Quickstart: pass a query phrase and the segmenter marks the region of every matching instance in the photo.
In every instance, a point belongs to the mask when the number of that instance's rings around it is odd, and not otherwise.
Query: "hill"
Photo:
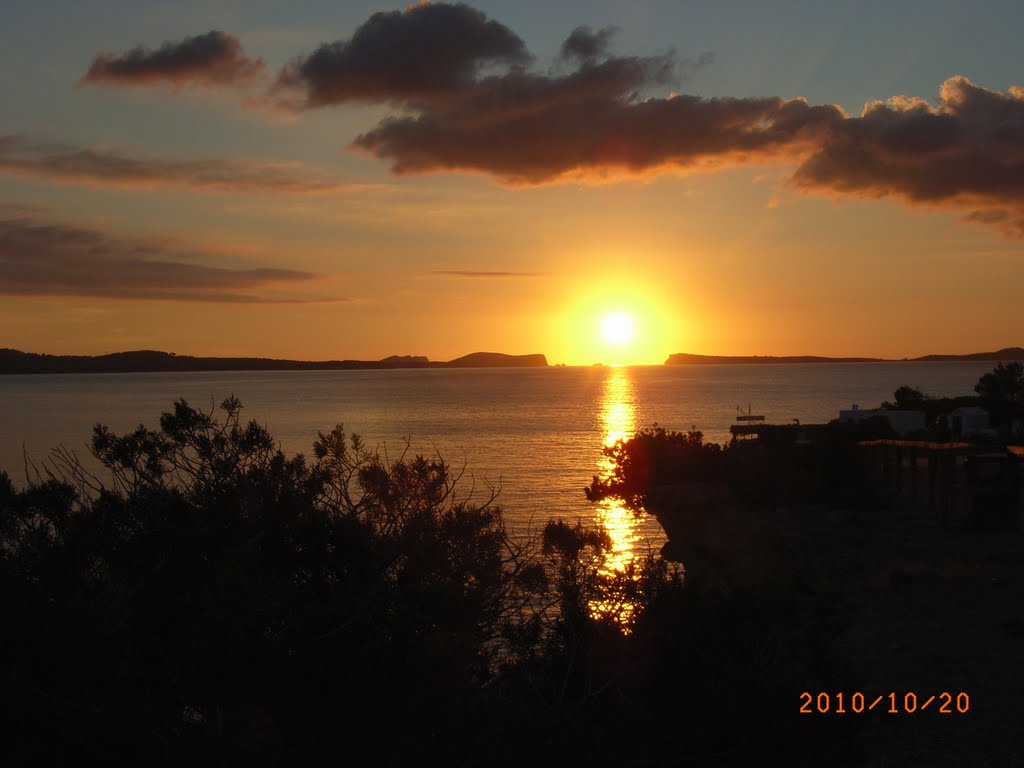
[[[545,356],[541,354],[515,355],[487,352],[475,352],[438,365],[444,367],[544,367],[548,365]]]
[[[786,364],[831,363],[894,362],[955,362],[1024,360],[1024,347],[1010,347],[991,352],[984,352],[959,355],[935,354],[914,358],[893,359],[864,357],[787,356],[711,356],[683,353],[671,354],[665,362],[666,365],[738,364]]]

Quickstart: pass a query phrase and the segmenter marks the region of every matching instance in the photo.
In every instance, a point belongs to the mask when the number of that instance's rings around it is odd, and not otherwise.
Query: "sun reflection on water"
[[[623,367],[610,368],[605,382],[601,405],[601,426],[604,433],[603,446],[609,446],[633,436],[636,426],[635,388],[628,369]],[[637,547],[640,541],[640,521],[620,500],[607,498],[597,504],[597,520],[606,527],[613,546],[605,561],[605,572],[623,572],[638,554]],[[608,479],[613,467],[609,458],[603,455],[598,459],[598,468],[601,479]]]
[[[628,635],[635,607],[623,590],[622,579],[631,580],[639,575],[633,568],[641,566],[648,553],[644,521],[625,506],[622,501],[614,498],[605,498],[596,504],[595,513],[598,522],[604,526],[610,539],[610,547],[599,570],[600,575],[609,579],[608,585],[619,583],[607,592],[605,598],[591,601],[590,612],[596,618],[603,617],[612,619]],[[604,448],[633,436],[636,430],[636,389],[629,369],[624,367],[609,368],[602,395],[600,416]],[[613,465],[610,459],[602,454],[596,463],[601,479],[608,479],[613,471]]]

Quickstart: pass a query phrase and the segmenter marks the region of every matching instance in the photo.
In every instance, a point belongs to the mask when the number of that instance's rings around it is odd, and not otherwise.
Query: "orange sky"
[[[994,2],[987,20],[933,13],[924,27],[914,2],[892,17],[893,47],[864,54],[864,69],[850,76],[857,31],[871,20],[839,14],[803,21],[765,16],[732,35],[713,5],[644,4],[642,13],[581,2],[560,7],[558,36],[537,9],[493,1],[471,9],[434,4],[431,11],[388,11],[387,24],[423,38],[423,64],[410,72],[396,69],[389,38],[371,39],[362,27],[370,11],[310,3],[284,25],[263,2],[236,16],[187,2],[177,16],[126,4],[117,25],[79,16],[74,4],[60,5],[63,25],[50,24],[41,9],[19,8],[10,18],[11,41],[0,57],[0,98],[19,107],[0,127],[0,346],[56,354],[94,354],[145,348],[200,355],[375,359],[398,353],[448,359],[477,350],[546,354],[550,363],[661,363],[670,353],[907,356],[989,350],[1022,343],[1019,332],[1024,175],[1012,159],[1024,146],[1017,124],[994,115],[1024,115],[1024,92],[1014,89],[1016,11]],[[611,344],[601,336],[602,320],[612,311],[631,315],[636,331],[629,343]],[[815,55],[791,55],[800,30],[815,41]],[[989,33],[984,50],[973,47],[964,27]],[[312,54],[336,39],[335,60]]]

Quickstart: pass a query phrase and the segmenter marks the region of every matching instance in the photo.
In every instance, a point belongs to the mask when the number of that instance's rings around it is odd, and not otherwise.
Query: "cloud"
[[[538,277],[540,273],[515,272],[507,271],[484,271],[462,270],[438,270],[427,273],[431,275],[477,279],[527,278]]]
[[[640,174],[671,167],[689,168],[755,160],[804,149],[827,124],[844,116],[835,106],[812,106],[800,99],[702,99],[690,96],[654,97],[652,91],[676,85],[712,60],[710,53],[694,60],[678,60],[673,52],[650,56],[616,56],[608,52],[615,28],[576,27],[562,45],[560,60],[575,67],[569,72],[544,74],[526,70],[531,57],[521,39],[506,27],[465,5],[426,4],[395,12],[375,14],[347,40],[324,45],[309,56],[294,60],[281,71],[274,91],[278,100],[298,110],[357,101],[390,103],[405,109],[405,114],[389,117],[353,140],[352,147],[389,161],[397,174],[445,171],[486,173],[512,184],[539,184],[571,177],[608,177],[619,173]]]
[[[838,121],[823,135],[820,144],[798,167],[790,183],[800,190],[837,195],[880,198],[892,195],[910,204],[948,207],[967,211],[965,218],[970,222],[993,226],[1016,238],[1024,234],[1024,89],[1014,87],[1003,93],[980,87],[960,75],[943,82],[936,107],[919,98],[897,97],[867,104],[861,116]]]
[[[0,174],[4,172],[38,177],[62,182],[127,188],[178,187],[220,192],[251,193],[329,193],[352,190],[355,186],[331,182],[297,164],[264,164],[212,159],[185,161],[134,158],[111,151],[37,140],[16,134],[0,136]]]
[[[561,50],[561,58],[568,60],[575,60],[585,62],[591,62],[605,55],[612,37],[618,32],[618,28],[609,26],[596,31],[587,26],[580,26],[575,29],[563,43]]]
[[[170,245],[118,237],[96,230],[56,223],[39,223],[32,217],[0,219],[0,294],[12,296],[63,296],[238,303],[306,303],[317,299],[276,298],[258,292],[282,284],[286,285],[314,280],[318,276],[308,272],[283,269],[232,269],[193,263],[201,254],[173,249]]]
[[[210,86],[221,86],[245,83],[260,77],[266,69],[262,61],[245,56],[238,38],[214,29],[206,34],[188,37],[179,42],[167,42],[155,50],[138,47],[119,53],[106,53],[98,55],[81,81],[84,84],[143,85],[163,84],[176,87],[201,85]]]
[[[690,60],[668,53],[628,57],[610,51],[615,29],[576,27],[564,41],[551,71],[538,72],[523,40],[508,27],[463,4],[421,3],[405,10],[374,14],[347,39],[326,44],[284,66],[263,101],[297,111],[353,103],[387,103],[397,111],[353,139],[349,147],[388,162],[394,174],[445,172],[486,174],[509,185],[535,185],[569,180],[596,181],[770,161],[791,162],[795,170],[787,184],[803,193],[850,197],[895,198],[915,206],[940,207],[960,212],[966,221],[998,229],[1013,237],[1024,237],[1024,88],[991,92],[958,75],[943,83],[937,104],[904,95],[868,104],[860,116],[850,116],[834,104],[813,105],[800,98],[705,98],[672,91],[713,59],[710,53]],[[193,73],[204,78],[222,61],[227,81],[254,67],[234,37],[213,32],[150,52],[140,50],[98,57],[86,79],[184,80]],[[75,153],[6,147],[0,138],[0,167],[68,179],[75,174],[131,178],[131,172],[75,170],[127,166],[133,161],[106,153],[84,154],[74,163]],[[247,176],[239,166],[164,164],[155,176],[177,178],[200,187],[231,188],[231,183],[259,185],[260,173]]]
[[[16,202],[0,201],[0,218],[7,217],[30,217],[39,215],[44,213],[48,210],[41,206]]]
[[[354,140],[354,147],[391,161],[394,173],[403,174],[436,171],[473,171],[491,174],[510,184],[539,184],[567,178],[595,178],[677,169],[707,168],[727,163],[748,162],[810,149],[829,125],[842,118],[842,111],[836,106],[812,106],[800,98],[705,99],[688,95],[654,98],[641,96],[646,87],[670,83],[675,75],[672,56],[611,58],[560,77],[516,72],[482,79],[446,107],[422,110],[419,115],[388,118]]]
[[[1015,212],[1004,208],[989,208],[985,209],[973,210],[964,217],[964,221],[993,227],[1001,231],[1008,237],[1016,239],[1024,238],[1024,210],[1018,208]]]
[[[793,161],[796,169],[787,183],[802,192],[849,197],[894,197],[914,206],[940,207],[962,212],[966,221],[995,228],[1012,237],[1024,237],[1024,89],[1014,87],[1003,93],[979,87],[960,75],[942,84],[938,105],[904,95],[867,105],[860,116],[849,116],[836,105],[812,105],[800,98],[705,98],[689,95],[652,96],[647,94],[679,77],[680,68],[671,54],[649,57],[621,57],[606,53],[611,30],[576,29],[563,44],[562,59],[577,61],[576,70],[562,74],[536,74],[520,69],[480,77],[440,101],[422,104],[411,113],[387,118],[352,142],[353,147],[390,162],[394,173],[473,172],[488,174],[507,184],[541,184],[567,180],[595,180],[777,160]]]
[[[488,64],[525,64],[530,58],[522,40],[505,26],[486,17],[482,12],[462,4],[420,4],[406,10],[376,13],[357,29],[350,39],[322,45],[310,55],[293,60],[279,75],[276,89],[281,100],[295,99],[294,106],[308,108],[348,102],[410,101],[419,104],[432,103],[472,85],[480,68]]]

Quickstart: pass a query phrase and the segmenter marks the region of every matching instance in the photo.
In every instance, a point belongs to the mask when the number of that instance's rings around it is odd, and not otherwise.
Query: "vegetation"
[[[904,385],[897,388],[894,393],[894,402],[885,401],[881,404],[882,409],[909,410],[919,410],[924,408],[928,402],[934,398],[924,393],[918,388]]]
[[[613,445],[603,447],[603,454],[611,460],[611,470],[606,477],[594,477],[591,486],[584,491],[588,500],[595,501],[611,496],[621,499],[633,510],[642,508],[644,497],[651,487],[675,482],[720,480],[724,478],[726,453],[721,445],[704,442],[703,433],[694,429],[686,432],[669,431],[655,424],[651,429],[642,430],[629,439],[616,441]]]
[[[612,463],[612,470],[603,477],[595,476],[585,492],[588,499],[595,501],[608,497],[621,498],[636,514],[643,512],[652,488],[679,484],[724,485],[740,498],[760,508],[770,508],[783,503],[829,503],[845,506],[873,501],[860,479],[856,450],[856,441],[891,436],[891,429],[883,419],[870,419],[855,425],[841,425],[817,436],[813,450],[795,442],[796,433],[788,427],[766,427],[758,441],[749,443],[735,441],[727,446],[705,442],[700,431],[674,432],[655,425],[602,450]]]
[[[886,401],[881,404],[882,409],[920,410],[924,412],[927,426],[924,432],[913,437],[935,440],[947,440],[952,438],[950,426],[946,418],[947,414],[959,408],[981,406],[987,411],[996,438],[1005,443],[1019,442],[1024,436],[1020,425],[1024,418],[1024,364],[1016,361],[997,364],[993,370],[982,375],[974,387],[975,394],[950,397],[929,395],[914,387],[905,385],[895,389],[893,402]]]
[[[975,387],[975,391],[984,399],[994,401],[1000,401],[1019,402],[1024,401],[1024,364],[1018,361],[1006,363],[1001,363],[996,366],[993,371],[982,376]]]
[[[716,647],[703,658],[712,667],[728,657],[755,680],[762,666],[744,667],[747,657],[730,642],[743,632],[763,657],[775,659],[768,680],[785,687],[787,656],[770,639],[784,638],[780,648],[801,647],[802,663],[789,668],[807,680],[823,673],[837,691],[850,679],[855,688],[874,687],[884,691],[951,687],[949,668],[962,669],[965,680],[993,680],[986,694],[993,707],[971,712],[972,722],[919,718],[832,721],[829,725],[871,728],[868,734],[835,733],[838,756],[814,741],[823,737],[815,724],[803,758],[823,764],[926,765],[999,764],[1015,753],[1017,722],[1007,715],[1017,694],[1011,683],[1003,682],[1006,668],[1020,669],[1020,594],[1007,594],[1004,584],[1021,584],[1021,538],[1004,529],[990,532],[936,528],[934,517],[914,518],[922,511],[891,504],[865,478],[857,441],[895,436],[883,415],[850,425],[834,423],[814,430],[812,440],[797,439],[814,428],[766,427],[755,441],[720,446],[705,444],[699,432],[673,432],[655,427],[604,449],[614,468],[586,489],[590,500],[619,496],[636,511],[655,513],[670,538],[662,552],[686,565],[686,587],[672,606],[679,625],[648,607],[645,619],[675,632],[691,652],[686,629],[711,626]],[[982,377],[976,390],[983,397],[936,398],[913,387],[900,387],[886,407],[924,410],[930,425],[958,406],[984,405],[1001,440],[1021,439],[1020,364],[1007,364]],[[1015,527],[1019,486],[1019,464],[1009,459],[997,480],[999,499],[1009,499]],[[666,666],[668,679],[705,681],[704,672],[728,680],[729,671]],[[912,439],[946,440],[950,433],[934,427]],[[992,488],[972,494],[972,505],[990,504]],[[688,713],[709,734],[722,724]],[[794,759],[789,752],[765,750],[779,765]],[[747,688],[723,683],[723,689]]]
[[[790,427],[763,426],[758,440],[748,444],[737,441],[725,446],[705,442],[700,431],[675,432],[655,425],[603,449],[611,464],[610,473],[594,479],[585,492],[591,502],[614,496],[638,513],[645,510],[650,492],[660,486],[701,483],[725,485],[739,498],[762,509],[795,503],[825,503],[837,506],[863,505],[879,501],[862,481],[856,443],[861,440],[896,437],[885,417],[876,416],[851,425],[833,424],[815,435],[812,449],[795,441],[797,431]],[[1003,426],[1002,433],[1009,437],[1008,423],[1023,416],[1020,403],[1024,400],[1024,363],[999,363],[992,372],[983,375],[975,386],[996,426]],[[947,439],[950,431],[940,417],[958,407],[980,404],[977,397],[940,398],[925,393],[915,386],[903,385],[895,389],[893,402],[882,402],[881,409],[924,410],[930,428],[916,437]]]
[[[91,448],[111,476],[103,481],[85,471],[70,452],[59,450],[23,490],[0,471],[0,594],[4,594],[5,630],[0,636],[0,718],[8,734],[1,748],[5,764],[341,764],[372,757],[375,763],[440,762],[453,765],[593,763],[740,765],[765,754],[788,754],[788,764],[839,764],[854,755],[834,733],[838,720],[809,731],[796,713],[794,692],[837,680],[828,640],[834,631],[815,602],[762,593],[715,594],[686,585],[675,567],[653,554],[618,575],[603,570],[604,531],[553,520],[534,538],[510,533],[492,494],[478,502],[462,494],[459,476],[442,459],[403,455],[391,463],[339,428],[316,438],[312,459],[284,456],[264,427],[241,421],[241,403],[230,397],[216,414],[177,401],[155,430],[142,427],[121,436],[97,425]],[[718,454],[692,433],[678,449],[708,458]]]
[[[556,519],[533,534],[508,531],[493,493],[479,500],[465,494],[459,474],[437,456],[382,457],[340,427],[317,435],[311,457],[283,455],[263,426],[241,419],[242,404],[232,397],[208,413],[178,401],[155,428],[119,435],[97,425],[90,450],[106,469],[102,479],[87,473],[71,452],[59,448],[21,490],[0,470],[0,586],[5,618],[0,640],[0,757],[4,764],[250,765],[438,762],[453,765],[516,764],[747,765],[766,758],[789,765],[865,765],[864,718],[813,718],[798,715],[799,692],[860,689],[868,678],[840,652],[856,578],[837,579],[829,566],[880,558],[861,575],[901,589],[909,577],[884,558],[901,558],[892,533],[833,527],[814,533],[821,511],[864,500],[850,446],[886,425],[869,423],[833,430],[810,450],[769,432],[759,445],[706,444],[701,433],[652,428],[605,449],[613,468],[585,491],[591,501],[616,495],[639,512],[659,486],[682,484],[683,570],[653,553],[618,574],[605,570],[606,532]],[[1009,364],[983,376],[977,389],[990,406],[1019,414],[1020,365]],[[937,408],[943,401],[901,386],[895,406]],[[896,671],[876,668],[874,686],[892,686]],[[911,637],[914,652],[946,632]],[[892,616],[911,610],[892,599]],[[744,563],[753,579],[727,566]],[[779,515],[787,507],[815,514]]]

